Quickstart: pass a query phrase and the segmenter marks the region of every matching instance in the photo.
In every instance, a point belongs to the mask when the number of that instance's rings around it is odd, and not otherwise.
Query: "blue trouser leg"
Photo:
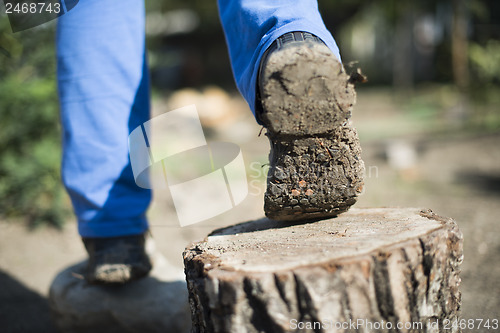
[[[71,11],[59,18],[57,40],[58,80],[63,131],[63,148],[62,177],[73,204],[78,221],[79,233],[84,237],[108,237],[143,233],[148,228],[145,213],[151,198],[150,190],[139,188],[134,181],[128,154],[128,135],[133,129],[149,119],[149,87],[147,67],[145,60],[144,5],[142,0],[87,0],[79,2]]]
[[[258,68],[263,54],[273,41],[283,34],[293,31],[304,31],[314,34],[324,41],[324,42],[340,60],[339,50],[332,36],[325,26],[318,10],[316,0],[218,0],[219,11],[226,38],[234,76],[238,88],[248,103],[251,109],[255,114],[255,97]]]
[[[59,19],[57,40],[58,62],[58,78],[63,128],[63,152],[62,174],[64,183],[71,198],[78,221],[79,231],[83,237],[106,237],[137,234],[147,229],[145,213],[151,198],[150,191],[139,188],[134,181],[129,160],[127,140],[130,132],[149,118],[149,86],[145,56],[144,19],[144,3],[139,0],[81,0],[76,7]],[[225,32],[234,74],[238,87],[255,113],[255,93],[258,67],[263,53],[278,36],[291,31],[307,31],[320,37],[339,58],[335,42],[323,23],[314,0],[283,1],[243,0],[219,0],[220,15]]]

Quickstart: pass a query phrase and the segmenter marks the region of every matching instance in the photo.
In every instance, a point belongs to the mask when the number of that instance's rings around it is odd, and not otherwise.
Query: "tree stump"
[[[461,297],[459,290],[459,266],[462,261],[462,235],[453,219],[437,216],[431,210],[381,208],[376,209],[352,209],[336,218],[316,222],[293,225],[264,218],[214,231],[203,241],[190,245],[184,253],[185,267],[194,332],[377,332],[452,332],[460,330],[453,323],[459,316]],[[446,325],[451,329],[443,330]]]

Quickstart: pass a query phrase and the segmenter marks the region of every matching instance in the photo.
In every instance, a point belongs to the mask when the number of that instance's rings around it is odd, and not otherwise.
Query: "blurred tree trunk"
[[[467,23],[467,16],[465,0],[453,0],[453,11],[452,36],[452,59],[453,73],[455,82],[462,92],[467,90],[469,83],[468,54]]]
[[[414,15],[414,2],[407,0],[400,0],[395,2],[395,9],[397,18],[394,35],[394,48],[393,71],[393,84],[394,88],[400,91],[412,91],[414,79],[413,66],[413,37]]]
[[[453,17],[451,34],[452,44],[452,69],[455,83],[459,90],[459,97],[455,106],[450,111],[449,118],[454,125],[462,126],[468,117],[470,112],[469,107],[469,99],[468,95],[469,81],[468,54],[468,47],[467,30],[468,26],[466,0],[453,0]]]

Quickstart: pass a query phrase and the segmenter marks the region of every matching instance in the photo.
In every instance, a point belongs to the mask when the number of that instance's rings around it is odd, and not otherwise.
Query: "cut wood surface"
[[[460,307],[459,266],[462,260],[462,235],[453,219],[440,217],[431,211],[412,208],[378,208],[374,209],[352,209],[336,218],[320,221],[293,225],[264,218],[214,231],[205,240],[193,244],[184,251],[185,269],[188,285],[194,332],[341,332],[348,331],[453,332],[459,328],[444,330],[443,323],[458,319]]]

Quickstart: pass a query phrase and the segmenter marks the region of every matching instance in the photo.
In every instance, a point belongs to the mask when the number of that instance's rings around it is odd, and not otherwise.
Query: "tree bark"
[[[185,271],[187,279],[194,332],[347,332],[352,331],[445,332],[456,332],[459,328],[444,330],[442,325],[459,318],[460,302],[459,279],[459,266],[462,261],[462,236],[454,220],[435,215],[431,210],[385,208],[381,209],[354,209],[333,219],[295,225],[264,219],[240,224],[215,231],[204,240],[189,246],[184,253]]]

